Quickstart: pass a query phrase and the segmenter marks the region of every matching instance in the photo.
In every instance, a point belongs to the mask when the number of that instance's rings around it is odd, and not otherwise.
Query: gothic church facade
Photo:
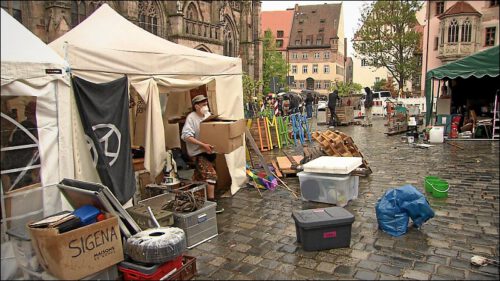
[[[183,1],[7,1],[1,0],[1,7],[7,11],[43,41],[49,43],[56,39],[84,20],[102,4],[107,3],[110,7],[135,24],[156,35],[176,43],[207,52],[228,56],[242,58],[243,70],[256,80],[262,80],[262,45],[259,38],[260,30],[260,1],[207,1],[203,0]]]

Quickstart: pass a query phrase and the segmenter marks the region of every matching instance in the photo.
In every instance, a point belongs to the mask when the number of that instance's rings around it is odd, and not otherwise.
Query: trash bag
[[[377,221],[380,229],[389,234],[393,236],[400,236],[406,233],[408,227],[409,217],[407,213],[399,207],[397,200],[397,193],[395,189],[390,189],[379,199],[376,205],[376,211]]]
[[[409,218],[412,219],[414,226],[419,227],[425,222],[434,216],[434,212],[430,206],[425,196],[414,187],[410,185],[406,185],[395,189],[388,190],[378,201],[376,205],[376,214],[379,228],[385,232],[393,236],[399,236],[405,234],[407,231]]]
[[[400,195],[398,197],[400,204],[400,208],[406,211],[410,218],[412,219],[414,226],[420,228],[424,223],[435,215],[427,200],[425,196],[414,187],[411,185],[406,185],[396,189]]]

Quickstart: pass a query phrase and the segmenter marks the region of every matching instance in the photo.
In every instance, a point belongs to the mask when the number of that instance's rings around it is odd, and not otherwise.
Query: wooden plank
[[[285,157],[281,156],[282,157],[276,157],[276,159],[278,163],[278,165],[281,171],[283,172],[283,170],[290,170],[292,165],[292,164],[288,158],[289,157]]]
[[[297,156],[292,156],[292,157],[298,165],[299,164],[300,164],[302,160],[304,157],[305,156],[300,156],[301,155]]]
[[[273,167],[274,167],[276,174],[279,177],[283,177],[283,176],[278,166],[278,165],[275,160],[272,160],[271,162]]]

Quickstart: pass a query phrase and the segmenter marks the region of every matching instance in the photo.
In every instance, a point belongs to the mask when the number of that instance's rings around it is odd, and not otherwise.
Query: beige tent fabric
[[[145,168],[153,174],[160,172],[163,167],[166,143],[175,143],[175,141],[165,141],[165,134],[155,133],[161,128],[165,133],[161,112],[158,87],[171,95],[183,92],[215,80],[216,84],[216,102],[217,114],[226,119],[244,119],[243,106],[242,69],[241,59],[223,56],[200,51],[173,43],[147,32],[124,18],[104,3],[103,5],[84,21],[49,45],[69,62],[73,74],[96,83],[108,82],[124,75],[128,77],[130,84],[141,96],[147,102],[145,142]],[[242,147],[225,156],[232,179],[231,191],[233,195],[246,180],[244,160],[246,156]],[[85,147],[79,146],[74,149],[84,151]],[[168,125],[168,129],[175,128]]]
[[[157,84],[153,77],[145,80],[139,80],[138,82],[130,81],[131,85],[143,99],[147,105],[146,110],[145,142],[144,145],[150,149],[145,150],[144,165],[146,170],[150,171],[150,176],[153,180],[157,175],[161,173],[167,154],[165,150],[165,137],[163,133],[157,133],[160,132],[164,132],[164,129],[161,110],[159,102],[153,102],[159,99],[159,93]]]

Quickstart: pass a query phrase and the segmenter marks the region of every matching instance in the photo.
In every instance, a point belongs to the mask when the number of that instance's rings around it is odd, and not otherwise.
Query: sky
[[[345,34],[348,39],[348,56],[353,56],[353,50],[351,41],[356,30],[357,29],[363,4],[370,1],[343,1],[343,5],[344,25],[344,30]],[[304,5],[310,5],[328,3],[340,3],[340,1],[329,1],[325,0],[323,1],[262,1],[261,10],[264,11],[274,11],[285,10],[288,8],[293,8],[295,4]]]

